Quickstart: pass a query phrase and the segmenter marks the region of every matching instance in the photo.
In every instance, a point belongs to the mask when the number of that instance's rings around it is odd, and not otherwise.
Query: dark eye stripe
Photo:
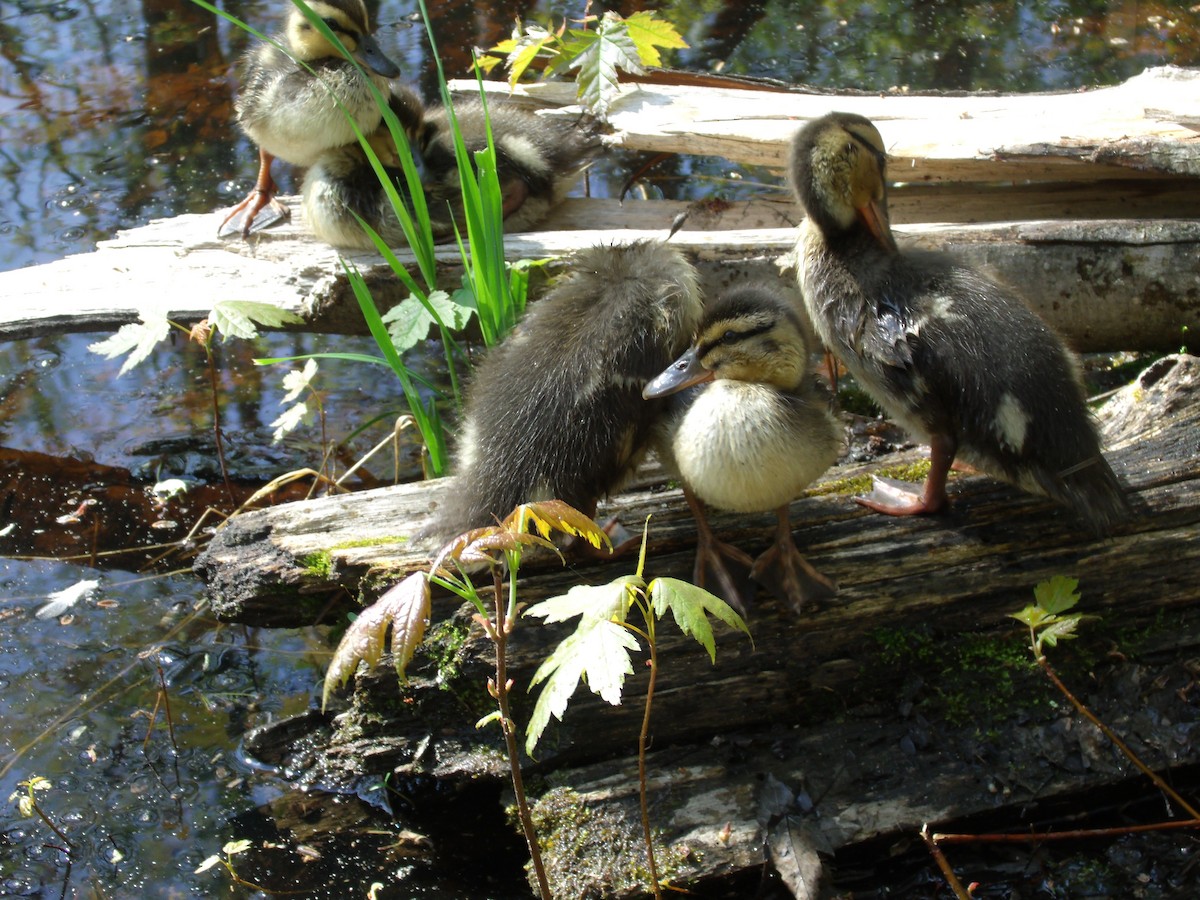
[[[775,325],[771,322],[764,322],[753,327],[739,331],[730,329],[723,332],[719,338],[702,342],[699,347],[699,355],[701,359],[717,347],[730,345],[770,331]]]
[[[873,157],[881,163],[886,162],[886,152],[879,150],[865,138],[853,131],[847,130],[847,132],[854,141],[871,153]]]

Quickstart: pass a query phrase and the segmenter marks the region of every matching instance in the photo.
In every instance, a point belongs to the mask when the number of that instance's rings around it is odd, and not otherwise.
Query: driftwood
[[[612,109],[610,145],[629,151],[719,154],[731,160],[780,167],[798,124],[837,106],[878,118],[894,158],[893,222],[920,243],[953,247],[968,260],[1021,287],[1031,305],[1081,351],[1176,349],[1183,325],[1195,328],[1200,300],[1200,235],[1193,217],[1200,217],[1200,136],[1185,123],[1200,105],[1200,79],[1194,71],[1164,68],[1150,70],[1118,87],[1071,94],[1000,96],[843,95],[632,84]],[[98,251],[0,275],[0,338],[13,339],[54,331],[111,329],[136,319],[140,310],[153,308],[185,323],[201,319],[218,299],[255,299],[301,314],[307,330],[363,331],[336,252],[310,237],[293,198],[294,222],[248,241],[216,239],[221,213],[156,222],[100,243]],[[779,279],[792,290],[786,267],[799,214],[781,183],[758,200],[693,204],[685,229],[673,240],[698,260],[709,292],[741,279]],[[505,251],[510,259],[550,257],[592,244],[662,236],[686,203],[579,199],[568,202],[535,234],[509,236]],[[358,252],[343,255],[366,274],[380,307],[390,307],[407,294],[377,255]],[[549,83],[520,89],[530,102],[547,105],[571,101],[570,88]],[[441,252],[439,283],[457,285],[462,274],[455,250]]]
[[[959,631],[1014,633],[1006,614],[1030,602],[1032,586],[1057,574],[1078,577],[1086,611],[1123,625],[1168,621],[1158,645],[1179,660],[1195,653],[1200,547],[1200,359],[1165,357],[1109,402],[1101,412],[1114,468],[1131,489],[1139,514],[1108,539],[1092,539],[1066,513],[979,476],[959,477],[951,489],[954,507],[947,517],[895,520],[864,513],[839,492],[809,496],[792,506],[798,537],[814,565],[840,583],[839,598],[827,608],[799,615],[761,596],[749,616],[755,643],[727,631],[719,634],[716,666],[694,644],[664,627],[653,719],[652,814],[676,881],[702,880],[761,867],[768,841],[779,854],[829,852],[874,840],[912,840],[919,825],[992,809],[1029,824],[1057,794],[1120,779],[1121,766],[1092,729],[1064,716],[1018,730],[999,744],[980,737],[978,728],[948,733],[905,710],[920,686],[897,684],[898,695],[879,700],[880,684],[865,667],[877,634],[936,633],[948,648]],[[482,685],[490,671],[488,644],[475,634],[449,663],[445,649],[417,658],[409,686],[400,693],[388,666],[357,676],[352,707],[335,719],[312,713],[250,735],[248,749],[285,768],[300,783],[358,792],[384,775],[461,783],[505,777],[492,740],[468,728],[483,708]],[[551,826],[601,836],[591,843],[549,834],[559,896],[581,896],[587,884],[608,896],[636,892],[636,765],[631,756],[642,712],[636,701],[614,708],[583,692],[543,740],[533,771],[547,777],[541,807]],[[385,512],[365,516],[353,497],[306,503],[302,526],[284,509],[246,515],[220,532],[199,564],[221,613],[254,622],[280,614],[304,586],[286,583],[302,548],[319,546],[323,530],[343,584],[373,569],[387,583],[419,564],[419,555],[399,544],[336,549],[342,534],[355,533],[363,522],[389,519],[394,530],[437,496],[438,484],[386,492]],[[607,510],[632,523],[652,511],[648,574],[688,577],[695,536],[677,490],[642,490],[617,497]],[[1170,724],[1194,715],[1183,692],[1175,708],[1143,721],[1141,701],[1106,709],[1139,749],[1160,764],[1200,761],[1200,745]],[[631,569],[631,559],[609,562],[573,561],[566,572],[548,561],[523,567],[520,595],[530,603],[579,583],[602,583]],[[563,631],[531,626],[516,631],[508,673],[522,686]],[[769,540],[770,522],[722,515],[713,521],[720,534],[752,551]],[[274,597],[229,597],[264,562],[263,581],[280,584]],[[1176,663],[1156,683],[1168,705],[1192,677]],[[626,697],[641,697],[644,674],[628,680]],[[794,804],[808,796],[818,816]]]

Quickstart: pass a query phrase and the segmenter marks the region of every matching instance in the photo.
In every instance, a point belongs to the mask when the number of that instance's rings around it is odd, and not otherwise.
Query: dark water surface
[[[0,896],[174,897],[216,895],[229,881],[220,868],[197,876],[193,870],[225,842],[249,835],[252,810],[279,797],[287,785],[238,757],[239,737],[248,726],[307,708],[328,656],[327,636],[320,630],[255,633],[219,626],[204,616],[200,587],[188,573],[151,577],[130,569],[12,558],[18,537],[3,532],[14,511],[0,509],[0,596],[0,862]],[[247,43],[242,34],[185,0],[3,0],[0,4],[0,271],[57,260],[153,218],[214,211],[241,197],[254,179],[257,156],[232,125],[232,62]],[[647,5],[661,8],[693,45],[673,60],[679,66],[837,87],[1038,90],[1116,83],[1151,65],[1200,63],[1197,13],[1183,4],[1112,2],[689,2],[615,5],[624,14]],[[128,376],[86,350],[100,335],[65,335],[0,345],[0,447],[129,470],[136,483],[176,476],[196,485],[216,481],[204,354],[182,343],[162,347]],[[257,368],[251,358],[333,349],[365,350],[364,344],[315,336],[274,336],[257,343],[220,347],[220,388],[234,476],[257,482],[319,461],[320,432],[310,428],[273,447],[270,423],[281,410],[280,371]],[[505,37],[514,19],[581,14],[582,3],[430,3],[449,76],[465,74],[472,45],[486,47]],[[377,414],[390,423],[399,409],[398,388],[374,373],[328,364],[320,382],[330,435],[340,439]],[[351,853],[338,879],[314,866],[310,882],[298,867],[288,885],[327,884],[329,896],[362,896],[376,878],[404,885],[388,896],[474,896],[468,886],[400,878],[413,866],[391,865],[385,874],[357,870]],[[384,1],[379,9],[380,39],[428,97],[434,86],[423,31],[414,25],[416,3]],[[701,196],[726,189],[735,167],[711,161],[663,175],[647,189],[664,196]],[[40,820],[23,816],[8,796],[34,775],[50,779],[37,802],[74,845],[70,852]],[[93,579],[97,589],[60,616],[36,616],[53,592]],[[230,12],[269,31],[281,4],[248,0],[225,4]],[[70,511],[70,490],[45,512],[51,521]],[[631,163],[624,159],[603,168],[619,184]],[[350,443],[358,453],[378,439],[379,429]],[[175,746],[160,702],[165,685]]]

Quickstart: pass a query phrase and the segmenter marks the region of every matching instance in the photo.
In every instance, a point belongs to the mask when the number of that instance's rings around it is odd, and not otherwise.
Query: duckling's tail
[[[1052,473],[1038,473],[1034,476],[1046,494],[1074,510],[1098,537],[1111,535],[1115,528],[1133,517],[1136,513],[1123,487],[1105,458],[1098,453],[1069,468]]]

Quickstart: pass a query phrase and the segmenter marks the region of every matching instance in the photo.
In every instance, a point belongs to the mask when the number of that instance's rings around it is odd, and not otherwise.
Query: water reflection
[[[185,0],[147,0],[139,7],[117,0],[7,5],[0,21],[0,181],[0,271],[90,249],[97,240],[155,217],[214,210],[247,190],[255,171],[255,154],[233,127],[231,64],[248,42],[245,35]],[[875,0],[869,3],[725,2],[609,3],[617,9],[660,8],[686,35],[693,49],[678,53],[677,65],[833,87],[1037,90],[1121,81],[1148,65],[1200,63],[1200,36],[1195,16],[1172,4],[1047,0],[1002,4],[950,0],[935,4],[904,0]],[[448,75],[466,74],[472,47],[487,47],[508,34],[516,17],[579,16],[583,5],[560,2],[454,2],[429,4]],[[434,96],[434,76],[414,0],[385,0],[379,5],[380,37],[427,96]],[[280,16],[279,2],[248,0],[228,8],[262,30],[273,31]]]

